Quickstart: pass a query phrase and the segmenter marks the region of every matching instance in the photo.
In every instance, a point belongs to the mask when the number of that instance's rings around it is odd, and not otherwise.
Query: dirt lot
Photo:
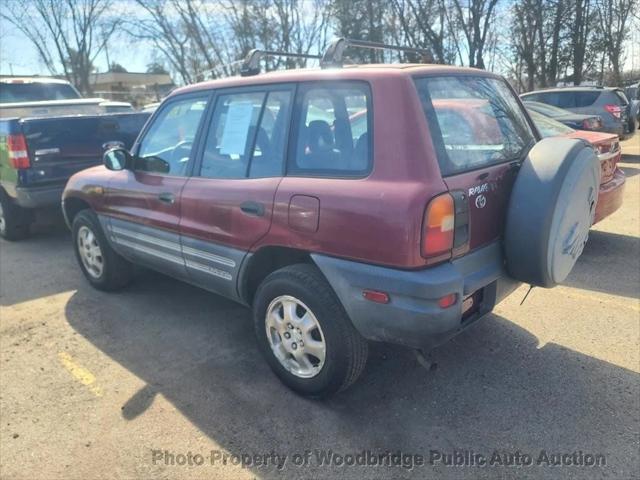
[[[375,344],[364,376],[353,388],[325,403],[307,401],[289,392],[279,383],[257,353],[248,310],[213,295],[153,273],[142,273],[130,290],[116,294],[99,293],[89,288],[76,265],[67,232],[60,226],[44,227],[28,242],[0,244],[1,329],[0,362],[0,477],[9,479],[178,478],[270,478],[278,475],[278,464],[289,477],[399,478],[408,477],[491,478],[495,477],[638,478],[639,473],[640,387],[640,135],[625,143],[623,166],[628,178],[623,209],[597,226],[568,284],[549,291],[535,288],[523,306],[524,287],[498,307],[494,313],[431,355],[437,366],[428,371],[419,365],[411,351]],[[335,465],[321,465],[320,452],[356,455],[354,462],[374,463],[367,453],[402,453],[402,466],[395,456],[382,458],[392,466]],[[583,466],[548,466],[543,451],[551,464],[554,454],[569,454],[563,459]],[[506,463],[489,466],[468,465],[482,456],[489,461],[495,452]],[[456,452],[467,466],[446,466],[443,458]],[[252,465],[238,465],[238,455],[262,455],[244,459]],[[586,466],[593,459],[602,466]]]

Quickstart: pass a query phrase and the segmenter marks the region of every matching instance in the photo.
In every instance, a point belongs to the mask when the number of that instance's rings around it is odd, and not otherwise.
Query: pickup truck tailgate
[[[64,184],[70,176],[81,170],[100,164],[104,150],[110,146],[120,145],[130,149],[150,114],[148,113],[121,113],[91,116],[70,116],[51,118],[28,118],[19,120],[26,139],[31,164],[31,168],[24,171],[23,183],[32,186],[43,186],[60,183]]]

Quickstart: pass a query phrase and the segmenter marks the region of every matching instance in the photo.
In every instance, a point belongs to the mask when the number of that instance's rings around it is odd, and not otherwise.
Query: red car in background
[[[592,144],[597,151],[601,164],[601,181],[595,217],[594,224],[615,212],[622,205],[624,187],[626,178],[624,173],[617,165],[621,157],[621,149],[617,135],[608,133],[579,130],[575,130],[542,114],[529,110],[530,115],[542,137],[563,136],[585,140]]]

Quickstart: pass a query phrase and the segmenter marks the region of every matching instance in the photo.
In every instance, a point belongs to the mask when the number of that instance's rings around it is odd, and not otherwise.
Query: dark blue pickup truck
[[[85,112],[88,104],[95,109],[102,107],[97,103],[78,98],[60,98],[60,94],[49,99],[36,98],[37,102],[13,102],[8,106],[7,97],[0,92],[0,236],[8,240],[17,240],[28,236],[36,209],[59,208],[63,189],[70,176],[79,171],[101,163],[104,149],[111,146],[131,147],[151,113],[96,113],[110,109],[90,110],[92,114],[70,114],[70,111]],[[11,83],[12,94],[18,85],[29,85],[30,91],[34,89],[33,82]],[[22,108],[20,112],[27,116],[10,118],[5,115],[17,112],[15,108]],[[0,84],[0,91],[9,84],[4,79]],[[50,83],[40,82],[44,86],[50,89]],[[75,89],[71,89],[69,95],[76,94]],[[3,106],[12,108],[7,110]]]

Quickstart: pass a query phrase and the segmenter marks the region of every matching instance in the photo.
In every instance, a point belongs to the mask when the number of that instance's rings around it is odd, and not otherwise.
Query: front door
[[[103,223],[114,246],[121,254],[149,267],[179,278],[187,278],[179,238],[179,225],[181,210],[180,196],[192,166],[192,146],[207,104],[207,96],[178,97],[162,105],[134,149],[134,164],[132,169],[116,172],[110,181],[106,198]]]
[[[203,132],[205,137],[193,175],[187,182],[182,192],[181,240],[187,271],[191,281],[207,289],[232,298],[237,296],[236,281],[242,260],[254,244],[267,233],[271,225],[274,195],[282,177],[293,90],[289,85],[223,90],[216,97],[212,115]]]

